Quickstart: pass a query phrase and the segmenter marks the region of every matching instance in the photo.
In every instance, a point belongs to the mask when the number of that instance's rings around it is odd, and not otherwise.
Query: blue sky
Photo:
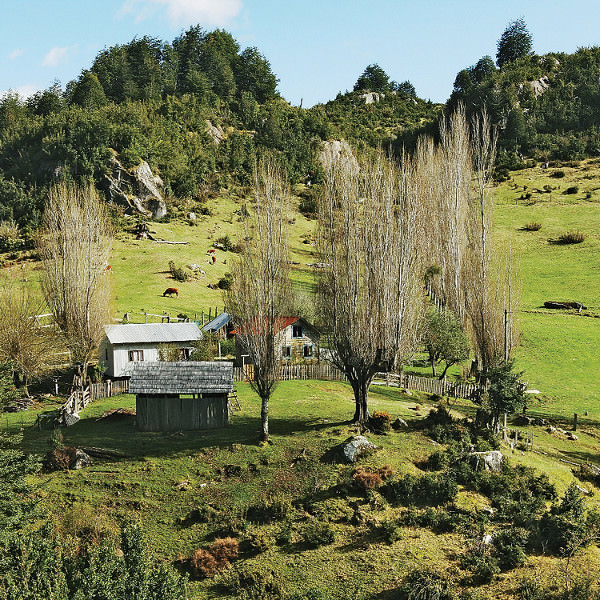
[[[509,22],[519,17],[524,17],[538,53],[553,51],[574,52],[578,47],[600,45],[600,12],[596,0],[502,0],[236,0],[23,0],[11,3],[0,23],[0,91],[14,90],[26,95],[60,81],[63,86],[91,64],[96,54],[105,47],[147,35],[170,41],[191,25],[199,23],[206,29],[221,27],[230,31],[243,47],[255,46],[267,57],[280,80],[279,90],[292,104],[308,106],[334,98],[338,92],[350,89],[367,64],[377,63],[396,81],[410,80],[421,97],[442,102],[448,98],[457,72],[487,54],[495,58],[496,42]]]

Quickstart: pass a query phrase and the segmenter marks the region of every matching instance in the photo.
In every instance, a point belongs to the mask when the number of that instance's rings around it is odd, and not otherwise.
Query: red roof
[[[282,317],[275,319],[274,333],[278,333],[283,330],[297,321],[300,317],[296,316],[294,317],[287,316],[289,317]],[[247,334],[247,324],[243,324],[240,328],[241,332]],[[238,334],[237,330],[234,330],[230,333],[234,334]],[[251,332],[256,334],[256,331]]]

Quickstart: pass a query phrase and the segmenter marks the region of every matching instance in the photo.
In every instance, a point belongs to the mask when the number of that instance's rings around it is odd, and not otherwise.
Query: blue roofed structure
[[[208,323],[202,327],[202,332],[212,333],[216,333],[224,337],[228,337],[230,333],[233,328],[231,320],[232,320],[232,316],[228,312],[223,312],[216,317]]]

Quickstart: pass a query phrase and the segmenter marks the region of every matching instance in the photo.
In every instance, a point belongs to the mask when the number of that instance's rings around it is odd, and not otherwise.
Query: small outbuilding
[[[167,431],[194,430],[218,428],[228,426],[229,414],[228,398],[233,389],[233,364],[228,362],[203,362],[184,361],[180,362],[137,363],[132,370],[129,386],[130,393],[136,394],[136,416],[137,428],[142,431]]]
[[[188,323],[161,323],[110,325],[105,326],[106,336],[99,346],[99,362],[105,366],[105,375],[115,378],[129,376],[134,365],[141,362],[151,362],[158,361],[161,346],[178,348],[181,360],[187,360],[194,348],[194,343],[202,338],[202,333],[195,322]]]

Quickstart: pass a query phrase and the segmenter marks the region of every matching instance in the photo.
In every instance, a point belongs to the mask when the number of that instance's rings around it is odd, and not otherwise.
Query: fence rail
[[[457,398],[470,398],[481,390],[480,386],[474,384],[462,382],[448,382],[450,381],[417,376],[411,374],[377,373],[373,383],[376,385],[382,385],[398,387],[425,392],[442,396],[449,396]]]
[[[98,383],[94,383],[90,385],[90,397],[92,400],[100,398],[104,398],[129,392],[129,379],[125,380],[114,380],[116,381],[109,380]]]

